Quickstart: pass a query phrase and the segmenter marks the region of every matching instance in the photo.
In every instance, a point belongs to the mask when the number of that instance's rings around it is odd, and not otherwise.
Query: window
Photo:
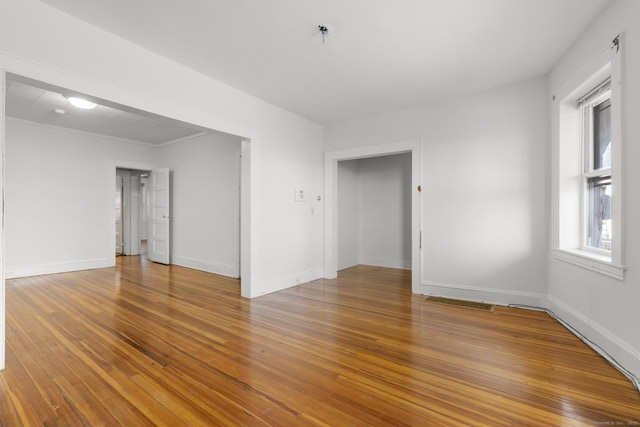
[[[581,266],[621,280],[624,278],[622,216],[622,144],[620,103],[621,85],[620,62],[621,34],[590,63],[574,74],[566,84],[559,88],[552,105],[555,119],[553,126],[554,161],[553,190],[553,219],[552,252],[555,258]]]
[[[583,160],[584,164],[585,211],[583,215],[586,228],[583,239],[583,248],[605,251],[611,251],[612,228],[611,207],[612,186],[611,171],[611,152],[612,148],[611,133],[611,101],[610,80],[608,79],[587,97],[580,100],[579,104],[582,112],[583,122],[583,151],[586,155]]]

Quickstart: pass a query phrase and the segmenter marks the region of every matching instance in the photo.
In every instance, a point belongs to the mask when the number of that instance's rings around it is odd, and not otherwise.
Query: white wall
[[[637,220],[640,216],[640,171],[635,162],[640,159],[640,123],[637,119],[640,113],[640,2],[634,0],[613,1],[556,65],[549,76],[549,99],[566,81],[610,43],[617,34],[624,30],[624,41],[622,63],[622,137],[621,146],[623,161],[623,191],[617,194],[622,197],[623,209],[623,263],[628,267],[622,282],[553,258],[549,262],[549,290],[550,308],[586,336],[603,348],[640,379],[640,334],[637,329],[640,322],[640,225]]]
[[[271,144],[255,144],[252,155],[257,154],[259,163],[256,167],[257,179],[254,186],[257,196],[251,209],[257,211],[255,227],[261,232],[254,239],[256,253],[251,259],[255,262],[254,273],[262,277],[259,294],[276,291],[298,283],[303,283],[323,276],[323,241],[324,211],[323,153],[321,141],[322,136],[321,127],[312,137],[293,120],[278,123],[275,116],[271,120],[268,116],[263,118],[272,123],[263,135],[271,140]],[[296,202],[293,197],[296,189],[305,190],[305,202]]]
[[[411,269],[411,154],[404,154],[368,158],[359,160],[360,164],[359,172],[360,192],[360,260],[362,264],[404,269]]]
[[[548,216],[548,113],[546,79],[540,78],[466,97],[327,126],[325,130],[325,150],[336,150],[418,138],[423,140],[422,222],[423,236],[423,292],[503,303],[524,303],[541,305],[547,290]]]
[[[239,255],[239,223],[240,165],[239,161],[240,147],[240,138],[219,134],[210,134],[169,145],[160,149],[160,161],[172,171],[172,263],[232,277],[239,277],[240,260]]]
[[[337,240],[338,262],[337,267],[339,270],[360,264],[360,203],[359,170],[360,160],[338,161],[338,177],[337,212],[338,242]]]
[[[5,160],[5,219],[6,277],[16,277],[102,267],[113,265],[114,226],[115,192],[114,183],[115,167],[120,161],[154,163],[157,155],[154,149],[143,145],[129,143],[103,137],[7,119],[6,123]]]
[[[338,162],[338,268],[342,269],[358,264],[372,265],[392,268],[411,269],[411,154],[400,154],[344,161]]]

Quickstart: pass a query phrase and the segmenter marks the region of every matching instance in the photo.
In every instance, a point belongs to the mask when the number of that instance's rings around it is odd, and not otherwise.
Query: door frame
[[[121,254],[124,256],[135,255],[140,255],[140,218],[142,211],[140,193],[141,195],[140,175],[150,170],[116,167],[116,176],[121,176],[123,180],[122,199],[122,211],[123,215],[122,222],[123,237],[122,241],[123,246]]]
[[[422,139],[416,139],[407,140],[341,150],[329,151],[325,153],[325,235],[324,240],[325,252],[324,277],[328,279],[337,278],[338,252],[337,254],[338,232],[337,222],[338,214],[338,161],[360,159],[406,153],[410,153],[412,166],[411,227],[412,244],[411,251],[412,278],[411,283],[412,293],[421,294],[422,270],[422,244],[421,193],[420,188],[422,176]]]
[[[120,235],[115,244],[116,251],[116,257],[119,255],[124,255],[123,250],[124,242],[124,238],[123,238],[125,226],[124,225],[124,208],[125,202],[124,191],[124,177],[116,172],[116,203],[120,203],[120,218],[116,213],[114,222],[116,225],[116,239]],[[118,199],[118,192],[120,192],[120,196]],[[118,227],[118,218],[120,221],[120,223]]]
[[[159,166],[156,165],[129,161],[117,161],[109,166],[109,179],[113,182],[118,174],[118,169],[122,169],[140,171],[148,171]],[[115,188],[106,191],[106,200],[109,224],[113,224],[113,230],[111,230],[111,236],[115,235],[115,211],[112,207],[115,199]],[[116,265],[115,244],[115,239],[111,238],[107,240],[108,244],[107,251],[109,265],[114,266]],[[125,188],[128,180],[130,188],[130,176],[125,180]],[[129,250],[123,251],[123,255],[130,254]],[[127,190],[124,190],[123,199],[126,194]],[[123,222],[123,229],[125,228],[125,224]]]

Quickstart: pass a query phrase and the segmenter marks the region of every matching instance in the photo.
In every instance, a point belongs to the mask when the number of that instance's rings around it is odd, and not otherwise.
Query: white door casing
[[[149,260],[164,264],[170,264],[170,173],[168,167],[161,168],[152,170],[149,177],[149,230],[147,254]]]
[[[148,202],[149,204],[147,186],[148,188],[148,180],[145,176],[145,178],[141,178],[140,201],[140,220],[139,231],[141,240],[148,240]]]
[[[123,194],[123,180],[122,176],[116,175],[115,186],[115,225],[116,229],[115,238],[115,249],[116,254],[122,254],[123,248],[122,249],[123,237],[123,223],[122,219],[123,207],[123,202],[122,198]]]

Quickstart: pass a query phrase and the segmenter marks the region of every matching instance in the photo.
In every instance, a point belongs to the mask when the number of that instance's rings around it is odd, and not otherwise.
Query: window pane
[[[593,130],[594,134],[593,140],[594,144],[593,151],[594,155],[593,166],[595,170],[611,167],[611,105],[610,100],[607,100],[593,107]]]
[[[611,250],[611,188],[611,176],[599,177],[588,179],[589,193],[589,217],[587,235],[587,246],[600,249]]]

